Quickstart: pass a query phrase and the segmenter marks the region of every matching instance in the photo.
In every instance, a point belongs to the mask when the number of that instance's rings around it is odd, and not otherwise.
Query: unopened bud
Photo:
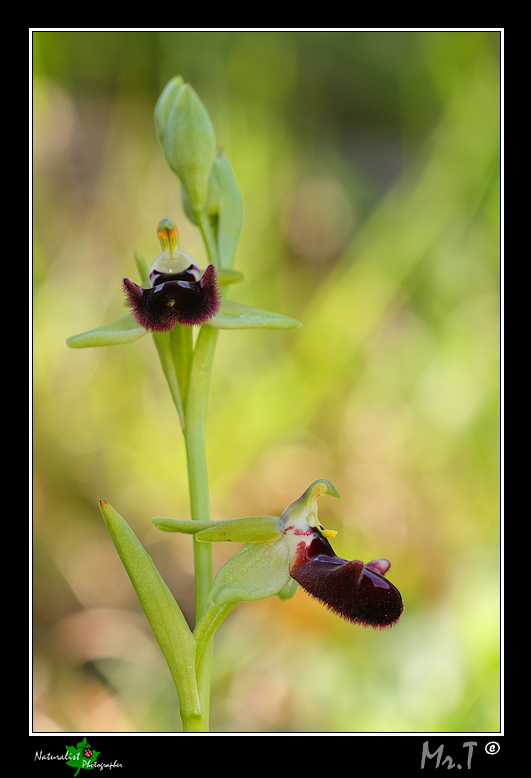
[[[155,109],[155,121],[158,138],[169,166],[179,178],[188,198],[193,213],[198,213],[204,210],[207,204],[209,180],[215,154],[216,147],[214,130],[207,110],[191,86],[184,83],[181,77],[177,76],[168,83],[161,95]]]

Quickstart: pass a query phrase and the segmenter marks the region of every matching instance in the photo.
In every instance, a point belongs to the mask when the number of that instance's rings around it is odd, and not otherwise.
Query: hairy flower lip
[[[189,268],[167,280],[155,279],[155,286],[149,289],[142,288],[128,278],[123,278],[123,287],[133,314],[138,323],[146,329],[159,332],[169,331],[178,323],[191,326],[205,323],[218,313],[221,302],[221,298],[217,284],[216,271],[213,265],[209,265],[200,280],[190,280]]]
[[[365,564],[360,560],[346,560],[336,555],[327,539],[323,537],[317,528],[311,528],[311,538],[300,538],[290,562],[290,574],[308,593],[322,602],[330,609],[347,620],[356,623],[377,628],[390,627],[398,621],[403,609],[402,598],[398,589],[383,576],[391,566],[387,559],[377,559]]]

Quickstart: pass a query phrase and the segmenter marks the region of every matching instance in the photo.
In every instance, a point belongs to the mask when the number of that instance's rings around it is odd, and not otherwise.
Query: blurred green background
[[[235,262],[246,281],[231,288],[231,298],[301,319],[301,330],[220,333],[211,389],[207,433],[213,518],[278,514],[316,478],[331,479],[343,498],[320,500],[321,523],[339,531],[333,547],[343,558],[390,558],[390,578],[403,594],[406,612],[393,630],[371,631],[346,624],[300,590],[292,600],[239,604],[216,635],[211,729],[222,732],[487,732],[500,730],[500,624],[499,545],[500,33],[485,31],[38,31],[33,33],[34,443],[34,731],[179,731],[180,721],[171,677],[98,512],[98,499],[106,499],[126,518],[153,558],[189,619],[194,614],[191,538],[158,532],[150,522],[154,515],[189,517],[185,462],[180,427],[150,338],[108,349],[68,350],[64,338],[123,315],[122,277],[136,277],[133,250],[151,260],[160,252],[155,225],[165,216],[178,223],[182,247],[204,264],[205,256],[198,230],[183,216],[178,182],[161,157],[152,115],[159,92],[174,74],[191,82],[210,112],[219,144],[227,151],[244,200],[244,224]],[[216,569],[235,551],[227,543],[214,546]]]

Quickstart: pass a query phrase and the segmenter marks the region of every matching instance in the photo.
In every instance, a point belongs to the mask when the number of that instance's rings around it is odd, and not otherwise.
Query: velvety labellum
[[[216,272],[213,265],[209,265],[200,281],[184,280],[190,277],[187,270],[169,279],[164,275],[156,279],[156,285],[150,289],[144,289],[126,277],[123,282],[124,289],[133,314],[139,324],[149,330],[163,332],[170,330],[178,323],[186,325],[198,325],[207,321],[215,315],[219,309],[221,300],[216,279]]]
[[[301,541],[301,548],[290,571],[291,576],[310,594],[324,603],[332,610],[349,621],[378,628],[392,626],[399,618],[403,609],[402,598],[397,588],[382,575],[390,566],[389,561],[381,559],[365,564],[359,560],[348,561],[336,556],[327,540],[314,530],[314,537],[308,546]]]

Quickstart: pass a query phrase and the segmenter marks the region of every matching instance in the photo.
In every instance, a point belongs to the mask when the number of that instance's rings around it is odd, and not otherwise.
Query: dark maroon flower
[[[334,537],[336,532],[322,529],[317,518],[317,498],[323,494],[339,495],[331,484],[323,479],[312,484],[303,495],[285,510],[282,517],[284,524],[283,533],[289,544],[290,550],[289,573],[307,592],[318,599],[339,615],[352,622],[377,628],[392,626],[399,619],[403,609],[402,598],[397,588],[384,577],[391,565],[387,559],[377,559],[365,564],[359,560],[348,561],[335,554],[327,538]]]
[[[336,556],[330,544],[317,528],[311,528],[312,537],[309,543],[301,543],[297,556],[290,570],[290,574],[307,592],[321,601],[332,610],[349,621],[378,628],[392,626],[399,618],[403,609],[402,598],[397,588],[383,576],[390,567],[390,562],[382,558],[365,564],[359,560],[348,561]]]
[[[209,596],[211,605],[220,606],[244,600],[256,600],[276,594],[286,600],[295,593],[297,583],[336,613],[353,623],[378,628],[389,627],[396,623],[403,610],[402,598],[396,587],[384,577],[391,564],[387,559],[377,559],[365,564],[360,560],[348,561],[335,554],[328,540],[336,535],[336,531],[323,529],[318,519],[317,501],[323,494],[339,497],[339,493],[329,481],[321,479],[310,485],[303,495],[288,506],[280,518],[265,516],[214,522],[196,535],[197,540],[207,542],[227,540],[246,543],[242,549],[219,569]]]
[[[170,274],[160,273],[152,277],[155,285],[149,289],[142,288],[128,278],[123,279],[123,287],[135,318],[142,327],[152,331],[163,332],[170,330],[178,323],[186,325],[199,325],[209,320],[218,312],[221,300],[216,278],[216,271],[213,265],[209,265],[200,280],[187,280],[195,277],[194,268],[188,268],[179,273]]]

